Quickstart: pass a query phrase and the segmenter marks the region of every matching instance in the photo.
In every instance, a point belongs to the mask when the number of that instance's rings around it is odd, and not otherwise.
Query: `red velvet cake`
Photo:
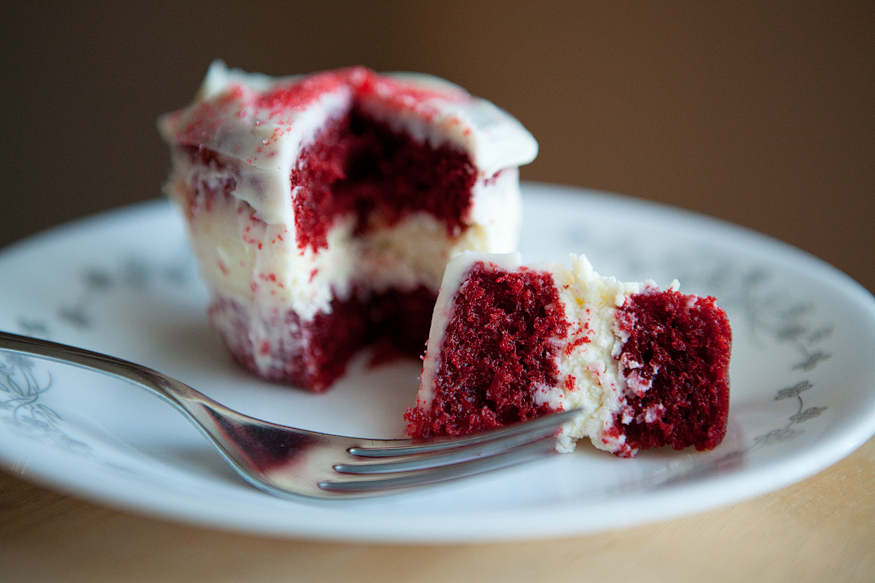
[[[449,259],[466,250],[506,252],[516,248],[521,212],[518,167],[535,159],[538,144],[519,122],[499,108],[446,81],[422,74],[377,74],[361,67],[278,79],[229,69],[218,61],[212,65],[193,104],[161,118],[158,128],[171,149],[173,170],[164,190],[183,209],[202,274],[214,292],[208,315],[237,361],[263,378],[322,391],[341,375],[350,356],[364,345],[386,338],[411,355],[421,354],[444,268]]]
[[[558,449],[571,452],[577,439],[588,437],[596,447],[629,458],[641,450],[667,445],[680,449],[692,446],[701,451],[716,447],[725,436],[728,414],[731,331],[727,317],[714,298],[680,294],[676,282],[663,291],[653,283],[624,283],[595,273],[585,257],[574,257],[571,271],[560,264],[522,266],[519,255],[467,253],[451,261],[446,270],[432,322],[417,402],[406,414],[409,435],[419,438],[464,434],[535,418],[547,413],[578,408],[583,413],[560,433]]]

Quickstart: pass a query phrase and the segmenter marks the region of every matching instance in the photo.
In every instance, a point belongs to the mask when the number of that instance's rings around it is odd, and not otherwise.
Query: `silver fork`
[[[363,439],[320,433],[279,425],[250,417],[223,406],[183,383],[142,365],[75,347],[0,331],[0,349],[65,363],[127,380],[163,398],[201,429],[226,460],[242,477],[255,486],[280,497],[327,499],[357,498],[395,492],[469,476],[533,460],[555,452],[555,435],[563,424],[572,420],[580,410],[552,414],[530,421],[462,437],[429,440],[383,439]]]

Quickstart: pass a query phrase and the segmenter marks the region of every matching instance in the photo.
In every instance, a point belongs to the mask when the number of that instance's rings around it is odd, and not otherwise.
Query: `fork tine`
[[[377,478],[363,478],[356,476],[348,479],[324,480],[318,483],[319,488],[330,492],[351,494],[378,493],[382,491],[417,487],[456,479],[508,467],[556,453],[555,441],[549,437],[544,438],[513,448],[507,449],[495,455],[429,469],[385,475]]]
[[[540,423],[530,422],[518,424],[513,431],[490,431],[474,440],[465,440],[465,444],[448,449],[432,450],[424,454],[419,453],[399,455],[391,457],[369,458],[381,460],[376,462],[367,461],[338,464],[334,466],[335,472],[351,474],[376,474],[411,471],[432,468],[465,462],[498,454],[506,450],[549,437],[554,434],[567,415],[561,417],[550,415],[549,424],[545,421]]]
[[[579,408],[566,411],[549,414],[536,419],[497,429],[489,430],[463,437],[451,437],[410,445],[388,445],[352,447],[347,451],[352,455],[359,457],[370,457],[377,458],[424,454],[474,446],[490,442],[511,439],[521,436],[541,434],[548,435],[555,431],[563,424],[571,420],[582,412]]]

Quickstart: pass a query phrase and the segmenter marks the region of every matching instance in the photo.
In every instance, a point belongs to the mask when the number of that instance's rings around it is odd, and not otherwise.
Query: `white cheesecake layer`
[[[583,413],[573,422],[566,425],[560,435],[558,447],[561,451],[572,451],[577,439],[588,437],[597,448],[613,452],[622,450],[625,446],[625,435],[612,435],[609,430],[616,425],[618,413],[625,407],[626,381],[622,373],[618,357],[627,338],[617,328],[616,309],[624,304],[628,297],[641,291],[643,284],[620,282],[616,278],[599,276],[584,256],[572,256],[571,270],[557,264],[551,271],[569,324],[568,335],[562,339],[557,361],[560,392],[556,395],[555,408],[561,410],[581,409]]]
[[[505,252],[516,248],[521,218],[521,198],[516,169],[503,172],[494,180],[478,182],[474,189],[473,224],[456,236],[450,235],[443,223],[426,213],[412,213],[395,224],[372,229],[361,235],[353,235],[354,217],[337,219],[327,235],[328,246],[315,251],[310,247],[300,248],[286,226],[262,222],[252,208],[235,197],[216,197],[197,203],[189,219],[190,239],[199,262],[202,275],[215,292],[243,304],[259,304],[261,310],[293,310],[304,321],[312,319],[318,312],[330,313],[332,298],[348,299],[354,286],[377,293],[392,289],[410,291],[421,285],[437,293],[446,263],[466,250]],[[167,192],[180,201],[190,195],[190,190],[181,180],[168,183]]]

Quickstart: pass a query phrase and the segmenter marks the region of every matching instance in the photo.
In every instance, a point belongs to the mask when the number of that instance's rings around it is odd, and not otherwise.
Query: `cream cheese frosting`
[[[200,146],[246,163],[245,181],[237,186],[235,196],[248,202],[266,223],[294,224],[292,194],[288,178],[301,150],[309,144],[326,121],[348,110],[354,97],[359,99],[365,111],[396,129],[434,146],[449,143],[468,153],[481,178],[487,178],[506,168],[513,168],[531,162],[537,155],[538,143],[519,121],[487,100],[472,96],[459,86],[433,76],[419,73],[390,73],[377,75],[362,67],[313,75],[276,78],[227,68],[222,61],[212,63],[193,105],[159,118],[159,131],[167,143]],[[265,95],[280,94],[299,84],[309,85],[299,99],[289,104],[280,100],[265,99]]]

